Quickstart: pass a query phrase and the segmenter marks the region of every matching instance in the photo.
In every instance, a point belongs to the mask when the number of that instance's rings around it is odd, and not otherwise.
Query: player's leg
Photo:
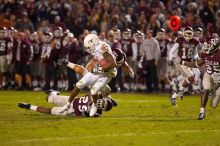
[[[211,92],[212,97],[210,103],[211,107],[216,108],[219,102],[220,98],[220,84],[216,84],[212,87]]]
[[[179,92],[176,94],[179,94],[179,97],[182,98],[183,98],[183,94],[184,90],[188,87],[188,85],[194,81],[194,75],[190,68],[183,65],[179,65],[178,63],[177,67],[180,71],[184,78],[184,82],[183,80],[179,86]]]
[[[113,106],[117,106],[118,105],[116,101],[110,96],[109,96],[111,92],[111,88],[107,85],[102,89],[103,98],[104,97],[110,98],[110,99],[112,102]]]
[[[97,111],[97,107],[96,103],[97,105],[98,92],[102,90],[110,81],[112,78],[113,77],[107,76],[103,76],[99,78],[98,79],[94,84],[91,89],[90,92],[92,96],[93,102],[90,113],[90,116],[94,116]]]
[[[30,110],[36,111],[41,113],[50,114],[51,114],[51,109],[53,108],[47,108],[42,106],[38,106],[32,105],[28,103],[20,102],[19,104],[18,102],[18,107]]]
[[[208,96],[212,87],[213,81],[211,75],[210,75],[207,73],[205,73],[203,77],[203,86],[204,90],[203,94],[201,98],[201,106],[199,115],[198,120],[204,120],[205,118],[205,108],[208,100]]]
[[[73,115],[74,113],[74,111],[72,105],[71,106],[69,110],[65,111],[62,113],[59,112],[62,107],[57,107],[49,108],[41,106],[38,106],[32,105],[28,103],[26,103],[20,102],[19,104],[18,102],[18,107],[26,109],[35,111],[41,113],[55,115],[60,116]]]
[[[67,104],[69,97],[70,96],[65,96],[59,95],[59,92],[57,91],[51,91],[46,97],[46,101],[49,103],[56,104],[54,105],[61,106],[65,106],[63,105]]]
[[[193,68],[192,70],[194,75],[195,75],[194,81],[192,87],[194,92],[196,93],[200,93],[201,90],[200,85],[201,81],[200,83],[201,79],[201,73],[199,69],[197,68]]]
[[[94,74],[90,72],[87,72],[76,84],[76,85],[72,91],[70,96],[69,101],[71,101],[79,94],[80,90],[84,88],[85,87],[91,86],[93,84],[98,80],[99,76],[99,75]]]

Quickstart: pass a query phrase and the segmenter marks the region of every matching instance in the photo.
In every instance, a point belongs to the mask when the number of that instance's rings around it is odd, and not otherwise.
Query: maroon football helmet
[[[62,27],[57,27],[54,31],[54,37],[59,38],[63,36],[63,31]]]
[[[0,27],[0,38],[5,38],[7,33],[6,34],[7,30],[6,27]]]
[[[131,37],[131,30],[129,29],[125,29],[122,34],[123,39],[127,39]]]
[[[203,36],[203,29],[201,27],[197,27],[199,28],[196,28],[195,32],[195,36],[198,38],[202,38]]]
[[[157,34],[157,39],[162,40],[165,38],[165,29],[161,28],[160,28]]]
[[[50,32],[44,32],[42,37],[42,41],[45,43],[50,43],[51,42],[53,38],[53,34]]]
[[[32,41],[36,40],[34,41],[38,40],[38,36],[37,32],[34,32],[30,34],[30,40]]]
[[[211,54],[217,50],[219,49],[219,41],[220,41],[219,37],[212,35],[211,37],[207,37],[204,43],[203,42],[202,51],[203,52],[207,54]]]
[[[137,30],[135,34],[134,33],[134,38],[136,42],[142,42],[144,39],[144,33],[138,30]]]
[[[114,32],[114,37],[116,40],[120,40],[121,38],[121,33],[120,29],[115,29]]]
[[[188,41],[192,39],[193,39],[193,35],[194,35],[192,27],[188,26],[184,28],[183,33],[183,37]]]

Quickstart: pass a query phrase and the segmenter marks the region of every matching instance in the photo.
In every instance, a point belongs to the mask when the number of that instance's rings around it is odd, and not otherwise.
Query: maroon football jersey
[[[161,57],[167,57],[167,53],[168,49],[167,47],[170,42],[170,41],[166,39],[167,40],[159,40],[158,38],[158,42],[160,47],[161,55]]]
[[[130,38],[128,39],[121,39],[120,42],[121,43],[123,52],[125,52],[126,56],[128,57],[132,57],[133,55],[132,44],[136,41],[134,39]]]
[[[83,96],[79,98],[75,98],[73,102],[73,107],[75,114],[75,116],[84,116],[84,113],[87,112],[88,114],[92,104],[92,98],[91,94],[89,94],[84,96]]]
[[[10,43],[9,39],[5,38],[0,38],[0,55],[7,55],[9,47],[10,47],[9,44],[10,46],[9,42]],[[12,44],[11,43],[11,45],[12,45]]]
[[[113,53],[116,58],[116,63],[117,67],[120,67],[124,64],[126,56],[124,52],[121,50],[117,48],[115,48],[113,46],[112,51]]]
[[[200,55],[201,59],[205,61],[206,68],[206,72],[209,74],[220,74],[220,48],[219,50],[211,55],[209,55],[205,53],[202,52]]]
[[[201,44],[200,43],[198,39],[194,38],[189,41],[187,41],[183,38],[185,37],[180,37],[176,40],[176,44],[177,43],[179,44],[178,55],[182,60],[187,61],[193,61],[193,58],[197,52],[197,48],[196,50],[197,45]]]
[[[40,42],[36,41],[32,41],[31,44],[33,48],[33,57],[32,61],[36,61],[40,60],[41,56],[41,52],[42,50]]]

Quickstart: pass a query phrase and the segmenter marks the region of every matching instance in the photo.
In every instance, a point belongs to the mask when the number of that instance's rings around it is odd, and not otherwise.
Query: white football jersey
[[[103,54],[106,52],[107,52],[112,55],[114,59],[115,59],[113,54],[111,48],[106,42],[100,41],[98,45],[97,44],[96,48],[94,52],[92,52],[92,54],[96,60],[100,61],[100,60],[104,58]]]

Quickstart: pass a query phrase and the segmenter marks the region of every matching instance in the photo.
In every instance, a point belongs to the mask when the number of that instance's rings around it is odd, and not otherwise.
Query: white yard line
[[[84,139],[88,138],[88,139],[92,138],[96,138],[111,137],[115,137],[138,136],[155,135],[162,135],[175,134],[188,133],[192,133],[209,132],[220,132],[220,129],[215,129],[211,130],[187,130],[171,132],[155,132],[139,133],[140,134],[136,133],[128,133],[112,134],[95,135],[91,135],[76,137],[62,137],[46,138],[37,138],[29,139],[13,140],[9,142],[14,143],[23,143],[44,141],[50,141],[59,140],[57,141],[63,140],[80,139]]]
[[[137,103],[150,102],[169,102],[168,98],[167,100],[123,100],[119,99],[121,100],[116,100],[117,102],[121,102],[125,103],[123,102],[128,103]]]

